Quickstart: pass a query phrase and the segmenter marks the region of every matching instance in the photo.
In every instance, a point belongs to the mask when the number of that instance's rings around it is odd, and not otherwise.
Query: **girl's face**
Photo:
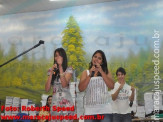
[[[102,62],[102,55],[100,53],[96,53],[93,57],[92,60],[92,64],[95,65],[100,64],[101,66]]]
[[[57,64],[57,61],[60,56],[59,52],[56,52],[55,55],[54,59]]]
[[[52,97],[49,97],[48,100],[48,105],[50,106],[52,101]]]

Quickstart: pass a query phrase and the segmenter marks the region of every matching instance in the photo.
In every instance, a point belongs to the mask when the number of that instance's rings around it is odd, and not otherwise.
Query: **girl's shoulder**
[[[66,71],[64,72],[67,73],[73,73],[73,68],[71,67],[67,67]]]

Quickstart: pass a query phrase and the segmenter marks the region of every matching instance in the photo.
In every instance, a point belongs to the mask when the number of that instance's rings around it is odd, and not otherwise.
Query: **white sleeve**
[[[69,73],[73,74],[73,68],[71,67],[67,67],[66,71],[64,72]]]

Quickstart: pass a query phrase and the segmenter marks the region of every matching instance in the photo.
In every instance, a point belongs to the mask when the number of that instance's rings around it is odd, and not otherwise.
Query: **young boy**
[[[118,81],[115,83],[114,88],[111,92],[113,103],[113,107],[112,105],[113,111],[113,122],[132,122],[131,115],[131,109],[129,105],[131,101],[132,103],[134,99],[135,90],[134,87],[132,87],[125,82],[125,78],[126,72],[124,68],[121,67],[117,69],[116,74]]]

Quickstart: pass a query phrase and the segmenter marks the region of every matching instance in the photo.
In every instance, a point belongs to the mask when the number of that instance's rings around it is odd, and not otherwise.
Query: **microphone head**
[[[130,101],[130,102],[129,106],[132,107],[133,103],[133,101]]]
[[[95,72],[96,71],[92,71],[91,76],[92,78],[94,76]]]
[[[52,74],[57,75],[59,71],[58,67],[58,63],[57,62],[53,63],[57,65],[56,69],[55,67],[53,71],[55,72]]]
[[[39,44],[44,44],[44,42],[45,41],[41,40],[40,39]]]
[[[53,72],[54,70],[53,74],[56,75],[58,73],[58,69],[56,68],[54,68]]]

